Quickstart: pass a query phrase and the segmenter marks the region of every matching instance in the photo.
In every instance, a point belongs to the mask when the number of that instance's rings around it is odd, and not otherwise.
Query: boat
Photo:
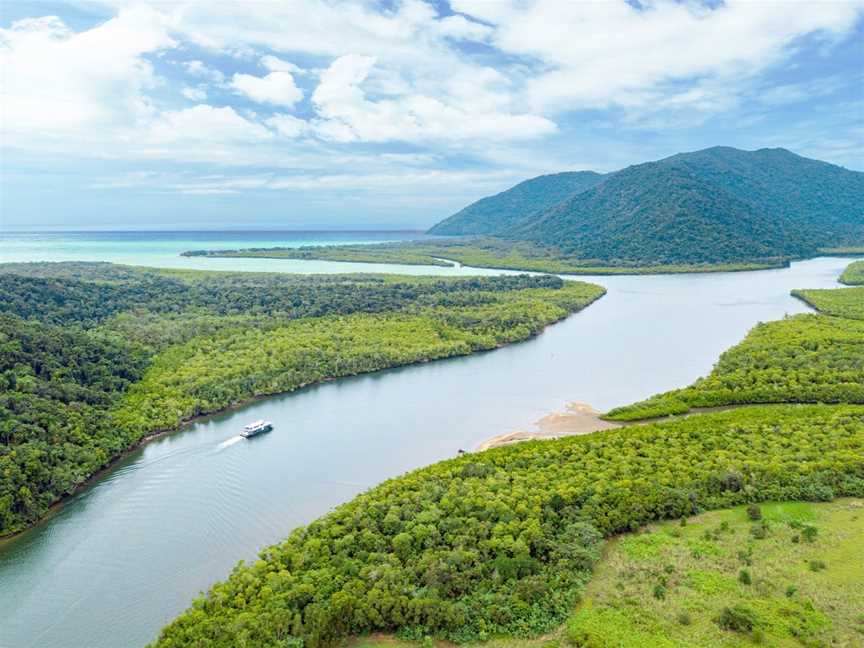
[[[242,432],[240,433],[242,437],[249,438],[271,431],[273,429],[273,425],[270,421],[258,420],[245,426]]]

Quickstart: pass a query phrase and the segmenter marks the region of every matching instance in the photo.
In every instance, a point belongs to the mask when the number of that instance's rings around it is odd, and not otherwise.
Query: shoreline
[[[595,409],[588,404],[574,401],[567,403],[564,409],[550,412],[533,423],[534,430],[517,430],[494,436],[482,442],[475,448],[474,452],[480,452],[494,448],[511,445],[525,441],[550,440],[573,436],[577,436],[589,434],[596,432],[624,427],[624,423],[601,419],[602,412]]]

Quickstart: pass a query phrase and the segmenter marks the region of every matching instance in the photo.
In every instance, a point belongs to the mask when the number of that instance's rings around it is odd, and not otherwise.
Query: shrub
[[[759,621],[758,617],[754,611],[748,607],[739,604],[731,607],[725,607],[716,621],[721,628],[732,631],[750,633],[758,626]]]
[[[739,572],[739,576],[738,578],[739,582],[745,585],[751,585],[752,581],[751,576],[749,570],[743,569]]]
[[[825,562],[821,560],[814,559],[809,561],[809,566],[810,570],[816,572],[824,570],[828,567]]]
[[[747,515],[751,521],[752,520],[756,521],[762,519],[762,513],[761,509],[758,505],[752,504],[747,507]]]

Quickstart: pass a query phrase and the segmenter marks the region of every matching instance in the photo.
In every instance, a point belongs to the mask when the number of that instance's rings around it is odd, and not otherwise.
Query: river
[[[788,293],[795,287],[833,287],[848,259],[822,258],[796,263],[786,269],[744,273],[586,278],[608,287],[608,296],[529,341],[486,353],[354,377],[271,398],[196,423],[133,452],[37,527],[0,544],[0,645],[4,648],[110,648],[143,646],[200,591],[225,576],[239,559],[253,559],[258,549],[284,538],[290,531],[387,478],[475,447],[488,437],[529,426],[540,417],[575,400],[603,410],[689,383],[709,370],[721,351],[738,341],[754,323],[808,310]],[[246,422],[261,418],[276,422],[274,432],[248,441],[236,435]],[[296,262],[267,261],[267,269],[296,271]]]

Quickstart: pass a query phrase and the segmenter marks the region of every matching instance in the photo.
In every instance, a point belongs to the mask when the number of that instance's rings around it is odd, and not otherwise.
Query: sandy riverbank
[[[622,427],[621,423],[606,421],[600,418],[601,413],[585,403],[572,402],[567,405],[565,410],[551,413],[535,422],[533,430],[518,430],[493,437],[480,444],[476,450],[481,451],[492,448],[528,440],[547,440],[569,436],[586,434],[597,431]]]

